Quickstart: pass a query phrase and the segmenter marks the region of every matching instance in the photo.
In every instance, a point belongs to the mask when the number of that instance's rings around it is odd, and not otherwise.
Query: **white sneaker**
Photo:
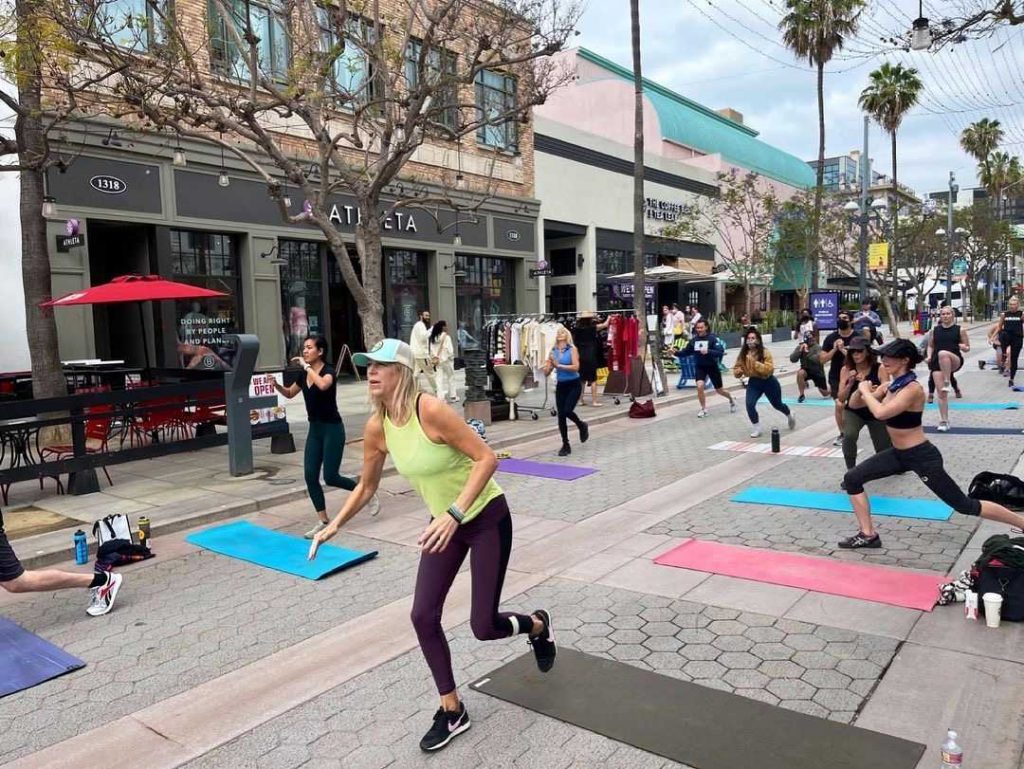
[[[834,447],[838,447],[842,446],[843,441],[843,437],[841,433],[833,442],[832,444]]]
[[[947,393],[951,393],[953,392],[953,388],[948,382],[947,384],[943,386],[942,391]]]
[[[702,418],[707,417],[708,413],[706,409],[701,409],[696,413],[697,418]]]
[[[942,432],[944,433],[949,431],[950,427],[947,422],[940,422],[937,428],[938,432]]]
[[[123,580],[123,575],[110,571],[107,584],[102,586],[91,589],[91,597],[90,604],[87,609],[87,614],[91,616],[102,616],[111,610]]]
[[[311,529],[305,533],[304,538],[310,540],[314,538],[319,532],[326,528],[327,524],[322,521],[318,521],[318,523]]]
[[[796,426],[796,420],[795,415],[791,414],[787,415],[787,421],[789,430],[794,430]]]
[[[756,424],[752,429],[749,435],[753,438],[757,438],[761,436],[762,432],[761,428]]]
[[[737,407],[735,400],[730,400],[730,404],[729,409],[732,414],[736,413]]]
[[[371,516],[377,516],[380,512],[381,507],[378,495],[375,493],[367,503],[365,508]]]

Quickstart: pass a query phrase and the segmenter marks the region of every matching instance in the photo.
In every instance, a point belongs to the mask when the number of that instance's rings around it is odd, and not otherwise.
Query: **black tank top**
[[[858,416],[865,421],[873,420],[874,418],[867,406],[853,408],[849,406],[849,401],[852,397],[855,391],[857,385],[856,380],[851,378],[848,383],[847,404],[845,408]],[[876,387],[881,384],[879,373],[880,367],[880,363],[877,362],[872,365],[867,378]]]
[[[1021,338],[1024,334],[1024,311],[1019,310],[1017,311],[1007,311],[1003,313],[1003,323],[1002,328],[1003,332],[1010,336],[1017,338]]]
[[[963,357],[959,347],[961,334],[961,330],[959,325],[955,324],[947,328],[939,324],[934,327],[933,332],[932,342],[935,358],[940,351],[948,351],[959,357]]]

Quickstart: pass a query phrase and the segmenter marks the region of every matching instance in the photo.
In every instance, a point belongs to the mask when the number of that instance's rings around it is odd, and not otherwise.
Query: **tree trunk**
[[[356,250],[360,260],[361,274],[361,297],[357,297],[357,307],[363,327],[363,340],[367,349],[386,336],[383,324],[382,275],[382,244],[377,201],[364,201],[359,203],[361,221],[356,225],[355,236]]]
[[[31,363],[34,398],[60,397],[68,393],[60,359],[56,326],[53,308],[40,308],[39,303],[52,298],[51,274],[46,233],[46,222],[41,213],[44,194],[44,165],[46,150],[41,113],[41,77],[37,60],[29,56],[18,56],[19,101],[24,110],[15,123],[15,136],[18,144],[20,162],[34,168],[20,172],[20,215],[22,246],[22,272],[25,303],[27,339]],[[34,11],[32,0],[18,0],[16,10],[20,23],[25,23]]]

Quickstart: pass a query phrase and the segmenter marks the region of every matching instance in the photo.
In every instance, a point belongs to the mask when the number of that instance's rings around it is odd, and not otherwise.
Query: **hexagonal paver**
[[[696,628],[692,629],[687,629],[678,631],[675,636],[679,640],[685,644],[708,644],[715,640],[714,634],[702,628]]]
[[[644,658],[650,654],[650,650],[644,646],[639,644],[624,644],[613,646],[609,654],[619,661],[635,660],[639,660]]]
[[[851,678],[835,670],[808,670],[802,675],[802,679],[819,689],[847,689],[851,682]]]
[[[773,678],[801,678],[805,672],[804,668],[788,660],[772,660],[762,662],[758,669],[761,672]]]
[[[716,660],[730,669],[756,669],[763,661],[747,652],[723,652]]]
[[[733,620],[715,620],[710,623],[707,628],[709,631],[717,635],[742,635],[748,628],[743,623]]]
[[[814,701],[830,711],[848,711],[857,710],[863,698],[854,693],[847,690],[833,689],[819,689],[813,697]]]
[[[826,648],[827,642],[820,637],[807,633],[789,634],[782,642],[791,648],[798,651],[820,651]]]
[[[646,639],[642,644],[652,651],[667,652],[675,652],[683,646],[683,643],[674,637],[658,636],[653,636]]]
[[[853,678],[868,679],[877,679],[881,674],[881,667],[867,660],[841,660],[836,667],[838,671]]]
[[[604,609],[588,609],[580,614],[578,618],[584,623],[608,623],[612,617],[611,613]]]
[[[741,635],[721,635],[713,641],[713,645],[724,651],[733,652],[746,652],[754,646],[754,642],[747,638]]]
[[[764,660],[786,660],[792,658],[794,654],[794,650],[781,643],[757,643],[750,649],[750,653]]]
[[[640,612],[640,617],[648,622],[670,622],[676,617],[676,612],[668,607],[649,607]]]
[[[715,660],[722,652],[717,648],[709,644],[686,644],[679,650],[679,654],[689,660]]]
[[[726,672],[726,668],[717,662],[711,661],[692,661],[683,666],[683,672],[695,679],[715,679],[722,678]]]
[[[796,679],[777,679],[771,681],[765,688],[770,692],[782,700],[809,700],[815,695],[816,691],[814,687],[803,681]]]
[[[823,652],[797,652],[791,657],[792,661],[808,669],[832,669],[836,667],[838,660],[830,654]]]
[[[657,621],[655,622],[649,622],[642,627],[642,631],[649,636],[673,636],[678,632],[679,628],[671,622]]]
[[[732,686],[737,689],[764,689],[770,680],[768,676],[756,670],[731,669],[725,674],[723,679]]]
[[[785,638],[785,633],[775,627],[763,626],[757,626],[753,627],[749,627],[744,631],[744,635],[754,641],[760,643],[774,643],[779,642]]]
[[[614,631],[608,624],[602,623],[587,623],[578,628],[576,632],[583,637],[608,637]]]
[[[608,637],[616,644],[642,644],[649,636],[641,630],[624,629],[613,631]]]

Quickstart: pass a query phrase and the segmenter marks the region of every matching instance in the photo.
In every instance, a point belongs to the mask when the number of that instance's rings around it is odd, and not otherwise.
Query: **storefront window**
[[[384,257],[386,266],[385,279],[386,286],[384,303],[387,321],[387,332],[390,337],[408,341],[413,327],[421,311],[429,309],[429,291],[427,279],[427,256],[425,252],[384,249]]]
[[[515,288],[514,261],[497,258],[456,255],[456,271],[465,276],[456,278],[457,318],[457,339],[460,349],[470,349],[480,344],[483,326],[491,316],[515,313]]]
[[[172,279],[209,289],[224,292],[227,296],[190,300],[176,300],[177,351],[181,367],[188,368],[229,368],[234,352],[225,339],[226,334],[238,333],[239,301],[241,290],[236,242],[233,235],[193,231],[170,230]]]
[[[633,284],[631,280],[623,280],[611,281],[607,279],[611,276],[633,272],[633,252],[620,249],[597,248],[597,311],[630,310],[633,306]],[[645,268],[651,268],[658,265],[659,260],[656,254],[648,253],[644,256]],[[646,287],[648,310],[652,307],[655,301],[655,286],[649,283]]]
[[[300,354],[304,340],[310,336],[323,335],[324,315],[323,311],[322,246],[316,242],[280,239],[278,243],[280,258],[285,262],[280,269],[283,321],[282,325],[287,361]]]

